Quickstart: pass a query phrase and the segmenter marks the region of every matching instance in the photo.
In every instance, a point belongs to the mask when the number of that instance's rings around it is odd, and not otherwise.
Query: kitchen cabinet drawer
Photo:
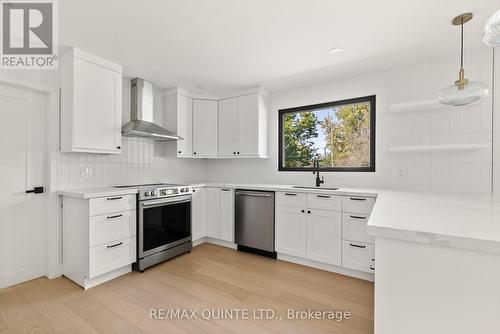
[[[367,230],[367,224],[369,219],[369,215],[365,214],[343,213],[342,221],[343,229],[343,239],[362,242],[374,243],[374,238],[368,235]]]
[[[132,237],[119,240],[98,246],[89,248],[89,273],[88,277],[91,278],[96,277],[100,275],[114,270],[130,264],[136,261],[136,237]]]
[[[337,211],[341,211],[341,197],[325,194],[307,194],[307,207],[313,209],[328,210]]]
[[[136,195],[121,195],[117,196],[113,196],[96,198],[91,198],[89,201],[89,215],[92,216],[113,213],[124,211],[132,210],[136,209]]]
[[[370,214],[375,202],[375,198],[366,197],[352,196],[344,196],[342,199],[342,210],[345,212],[357,213]]]
[[[344,240],[342,250],[342,263],[343,267],[360,271],[369,272],[373,273],[375,269],[375,261],[374,246],[373,244],[351,241]]]
[[[291,192],[277,192],[276,195],[276,205],[279,206],[289,206],[293,207],[304,208],[305,210],[307,203],[307,194],[290,191]]]
[[[89,242],[90,248],[117,240],[131,237],[136,235],[136,210],[133,210],[116,213],[89,217]]]

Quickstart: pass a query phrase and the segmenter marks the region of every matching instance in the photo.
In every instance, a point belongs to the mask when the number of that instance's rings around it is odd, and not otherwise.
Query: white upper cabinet
[[[80,50],[73,48],[62,55],[60,64],[61,68],[61,151],[66,152],[77,152],[119,154],[121,146],[122,86],[122,67],[118,65]]]
[[[178,93],[177,98],[177,134],[184,139],[182,140],[177,140],[177,156],[182,157],[188,156],[192,156],[193,151],[192,140],[192,120],[193,122],[192,111],[193,103],[192,99],[188,97]]]
[[[224,99],[220,101],[219,112],[219,155],[226,157],[230,156],[243,157],[267,157],[267,117],[266,98],[263,94],[257,93]]]
[[[219,101],[219,155],[226,157],[235,156],[237,152],[236,136],[237,132],[236,128],[237,98],[230,98]]]
[[[197,99],[193,99],[192,119],[192,136],[193,156],[198,157],[216,157],[218,153],[218,101],[214,100]]]

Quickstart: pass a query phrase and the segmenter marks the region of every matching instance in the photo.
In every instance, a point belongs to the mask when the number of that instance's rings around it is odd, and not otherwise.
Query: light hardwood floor
[[[373,283],[281,261],[273,260],[209,244],[203,244],[194,248],[192,252],[163,263],[141,273],[133,272],[86,291],[64,277],[52,280],[41,278],[0,291],[0,333],[193,333],[343,333],[364,334],[373,333],[373,306],[374,292]],[[201,320],[202,313],[204,308],[216,310],[232,308],[253,310],[259,308],[272,308],[283,319],[263,320]],[[287,320],[287,309],[302,310],[342,310],[351,312],[351,318],[340,322],[333,320]],[[181,320],[150,320],[151,308],[170,308],[198,309],[199,319]]]

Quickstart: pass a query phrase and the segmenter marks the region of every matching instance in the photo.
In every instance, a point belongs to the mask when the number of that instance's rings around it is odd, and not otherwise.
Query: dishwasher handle
[[[236,196],[242,196],[259,197],[272,197],[272,194],[270,193],[251,192],[244,191],[237,191],[235,192]]]

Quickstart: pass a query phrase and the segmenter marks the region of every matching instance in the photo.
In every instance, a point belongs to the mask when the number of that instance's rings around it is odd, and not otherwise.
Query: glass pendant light
[[[464,39],[463,34],[463,24],[471,20],[473,16],[471,13],[465,13],[453,19],[452,24],[456,26],[460,24],[461,30],[461,41],[460,66],[459,77],[457,81],[455,81],[454,85],[444,88],[439,95],[439,102],[446,105],[457,106],[467,105],[485,96],[489,93],[489,89],[484,83],[476,81],[469,81],[465,76],[463,65],[464,54],[463,47],[463,43]]]
[[[488,45],[494,47],[500,46],[500,10],[496,12],[490,17],[485,26],[484,29],[483,41]]]

